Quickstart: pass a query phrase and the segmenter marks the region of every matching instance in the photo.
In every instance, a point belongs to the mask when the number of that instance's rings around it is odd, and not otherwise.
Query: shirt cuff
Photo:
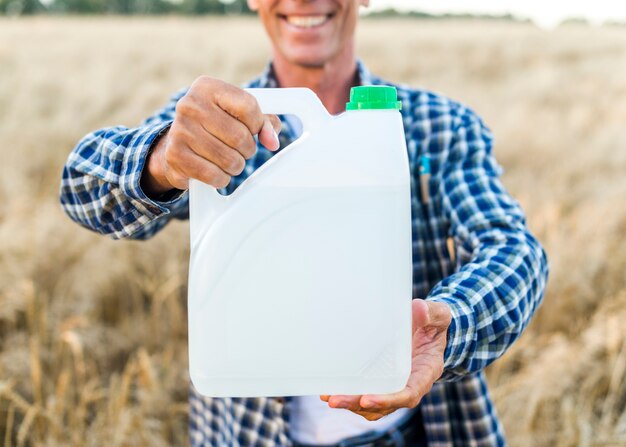
[[[140,186],[141,178],[150,149],[162,134],[168,130],[172,123],[172,120],[144,127],[135,133],[128,145],[128,149],[125,151],[119,183],[122,191],[139,211],[150,218],[155,218],[169,213],[174,206],[182,199],[186,191],[174,191],[163,196],[164,200],[155,200],[148,197]]]
[[[446,348],[444,354],[444,371],[442,379],[459,376],[458,372],[452,372],[453,369],[457,369],[464,362],[465,354],[470,346],[474,341],[476,328],[474,315],[471,307],[466,303],[450,294],[442,293],[425,298],[427,301],[440,302],[446,304],[450,308],[452,316],[451,323],[448,329]]]

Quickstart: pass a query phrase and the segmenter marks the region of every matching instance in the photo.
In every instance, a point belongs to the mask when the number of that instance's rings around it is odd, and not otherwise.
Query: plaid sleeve
[[[450,229],[458,248],[461,268],[435,286],[427,299],[446,303],[450,306],[453,317],[449,331],[442,381],[451,381],[481,370],[498,357],[519,337],[542,299],[548,273],[547,259],[544,250],[527,229],[524,215],[518,204],[505,190],[499,179],[500,169],[492,154],[492,134],[472,111],[465,110],[454,133],[449,147],[442,159],[438,195],[441,199],[441,208],[450,223]]]
[[[139,185],[148,152],[160,134],[169,128],[174,117],[176,103],[185,92],[181,91],[172,97],[167,106],[149,118],[138,128],[129,128],[120,126],[101,129],[89,134],[82,139],[70,154],[63,171],[60,192],[60,201],[65,212],[75,221],[87,228],[110,236],[116,239],[127,237],[137,239],[144,239],[152,236],[166,224],[172,217],[185,217],[188,212],[188,195],[182,191],[159,202],[148,198]]]

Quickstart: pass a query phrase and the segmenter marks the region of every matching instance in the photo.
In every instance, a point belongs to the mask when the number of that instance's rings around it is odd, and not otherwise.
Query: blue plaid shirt
[[[499,178],[501,171],[492,154],[492,134],[477,115],[465,106],[435,93],[397,85],[412,175],[413,296],[448,303],[453,316],[448,335],[444,374],[420,403],[429,446],[504,446],[505,438],[487,389],[483,369],[503,354],[520,335],[541,301],[547,278],[548,266],[544,250],[526,227],[524,215],[518,204],[505,190]],[[148,239],[174,218],[188,218],[188,194],[182,191],[160,201],[149,199],[140,187],[140,178],[151,144],[173,121],[176,103],[186,92],[181,91],[161,110],[136,128],[115,127],[98,130],[84,137],[70,155],[64,170],[60,194],[61,203],[69,216],[83,226],[115,238]],[[289,398],[204,398],[192,389],[190,396],[190,439],[193,446],[289,446]],[[223,192],[230,192],[274,154],[261,148]],[[430,157],[431,175],[427,183],[430,199],[427,203],[420,199],[419,161],[423,155]],[[270,63],[262,75],[250,83],[248,87],[277,87]],[[359,60],[358,72],[361,85],[392,84],[370,74]],[[294,131],[285,119],[280,137],[281,149],[294,139]],[[449,237],[454,241],[455,254],[449,252]]]

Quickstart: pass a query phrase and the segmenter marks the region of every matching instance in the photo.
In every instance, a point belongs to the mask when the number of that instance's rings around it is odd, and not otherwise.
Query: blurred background
[[[59,208],[57,194],[62,167],[70,150],[83,135],[97,128],[119,124],[133,126],[164,104],[172,93],[204,73],[238,85],[256,75],[268,61],[269,45],[260,24],[241,1],[165,0],[0,0],[0,311],[0,446],[166,446],[187,444],[188,384],[186,330],[187,223],[174,223],[150,242],[114,242],[74,225]],[[605,2],[525,2],[526,7],[504,1],[436,2],[374,0],[358,31],[358,54],[372,71],[387,79],[443,93],[469,105],[483,117],[496,135],[495,154],[505,169],[504,183],[527,211],[529,225],[548,250],[552,273],[544,302],[524,336],[488,372],[491,390],[512,446],[626,446],[626,71],[626,12]]]

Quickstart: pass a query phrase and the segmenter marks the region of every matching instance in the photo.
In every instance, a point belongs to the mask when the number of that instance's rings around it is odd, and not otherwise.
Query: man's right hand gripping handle
[[[275,151],[279,148],[278,133],[281,127],[280,121],[277,116],[262,114],[256,99],[244,90],[230,84],[203,75],[195,81],[185,95],[177,103],[174,121],[168,131],[158,141],[148,157],[147,168],[142,172],[141,187],[148,196],[153,198],[173,189],[187,190],[190,177],[219,188],[227,186],[232,176],[240,175],[245,166],[245,160],[250,159],[256,151],[255,135],[257,135],[261,144],[271,151]]]

